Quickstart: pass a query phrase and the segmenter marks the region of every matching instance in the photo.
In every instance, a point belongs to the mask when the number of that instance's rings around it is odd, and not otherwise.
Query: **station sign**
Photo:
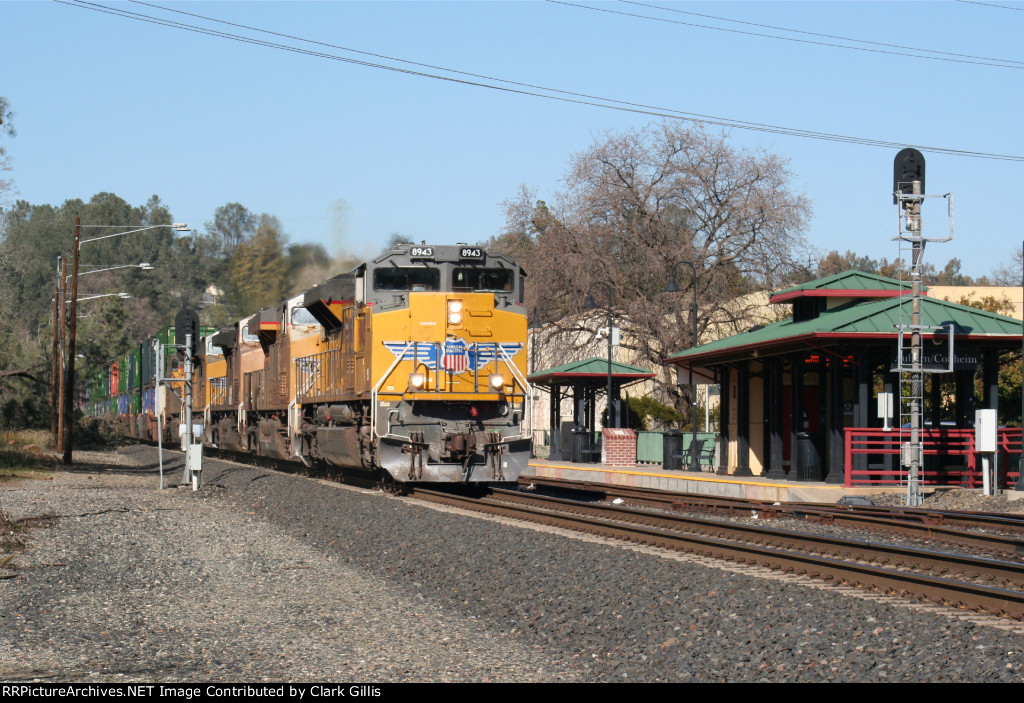
[[[922,368],[926,371],[944,371],[949,369],[949,351],[945,348],[931,350],[923,349],[921,353]],[[981,353],[979,348],[961,348],[954,351],[953,370],[978,370],[981,366]],[[905,369],[911,364],[911,351],[903,348],[902,357],[902,364]]]

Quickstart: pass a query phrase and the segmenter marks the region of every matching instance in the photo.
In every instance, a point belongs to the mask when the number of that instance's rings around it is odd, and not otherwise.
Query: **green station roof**
[[[585,360],[563,364],[549,369],[537,371],[527,377],[530,382],[539,385],[568,385],[573,381],[587,381],[595,379],[606,379],[608,374],[608,358],[596,357]],[[613,381],[621,382],[631,382],[653,378],[655,373],[640,367],[613,361],[611,365]]]
[[[776,303],[803,297],[849,297],[864,298],[891,297],[909,294],[912,284],[874,274],[851,270],[777,291],[771,297],[771,302]],[[927,286],[922,286],[922,291],[927,291]]]
[[[826,342],[841,341],[895,340],[897,323],[910,324],[911,300],[909,296],[881,297],[866,295],[861,298],[820,312],[816,317],[798,322],[788,319],[702,345],[670,356],[664,361],[685,366],[727,362],[751,357],[763,353],[768,355],[806,348]],[[1023,326],[1020,320],[943,300],[921,297],[921,325],[930,327],[954,325],[954,337],[959,341],[1015,342],[1019,347]],[[899,287],[899,282],[892,279],[881,279]],[[830,279],[821,279],[811,283],[823,283]]]

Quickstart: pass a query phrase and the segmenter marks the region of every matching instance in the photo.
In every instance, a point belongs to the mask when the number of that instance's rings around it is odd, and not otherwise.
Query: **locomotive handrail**
[[[413,346],[414,342],[410,341],[396,357],[394,361],[388,369],[380,378],[371,393],[371,437],[381,437],[376,429],[376,421],[378,410],[378,395],[379,389],[391,374],[404,357],[409,348]]]
[[[524,389],[523,398],[524,406],[527,402],[527,398],[531,398],[531,402],[529,402],[530,411],[530,429],[532,434],[533,426],[533,412],[532,389],[526,377],[520,373],[518,368],[500,345],[497,345],[496,349],[501,356],[505,359],[506,364],[523,387]],[[519,439],[523,439],[528,437],[523,424],[521,421]]]
[[[293,456],[301,457],[301,446],[300,442],[296,441],[299,434],[297,424],[297,400],[293,397],[289,402],[287,409],[287,427]]]
[[[400,413],[400,409],[396,408],[390,408],[386,419],[387,425],[387,432],[384,436],[387,438],[394,438],[410,442],[412,441],[411,437],[392,433],[391,428],[391,417],[393,414]]]

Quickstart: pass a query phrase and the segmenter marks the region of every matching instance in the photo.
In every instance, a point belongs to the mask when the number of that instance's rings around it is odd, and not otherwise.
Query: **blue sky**
[[[109,190],[137,205],[158,193],[178,220],[201,227],[224,202],[279,216],[291,240],[320,242],[330,251],[373,252],[393,232],[436,243],[475,242],[500,232],[504,217],[501,204],[524,184],[551,200],[572,157],[605,133],[643,126],[651,117],[435,80],[196,34],[54,2],[0,2],[0,90],[16,113],[17,137],[6,142],[20,199],[48,204]],[[993,0],[993,5],[958,2],[659,2],[663,8],[903,46],[1021,62],[1011,68],[895,56],[730,33],[547,2],[159,2],[154,4],[390,57],[663,108],[878,140],[1022,157],[1024,1]],[[822,251],[851,249],[874,258],[898,256],[896,211],[890,196],[895,150],[732,129],[729,137],[737,147],[769,149],[789,159],[795,185],[815,206],[807,239]],[[963,260],[963,272],[979,276],[1008,261],[1024,239],[1023,163],[937,154],[925,149],[928,193],[956,193],[955,241],[929,246],[925,260],[940,266],[953,256]],[[832,40],[739,25],[623,2],[586,2],[592,8],[828,42]],[[100,1],[96,4],[315,49],[313,45],[216,24],[136,3]],[[934,202],[925,211],[926,234],[940,236],[947,229],[944,206]],[[397,64],[320,46],[331,55]]]

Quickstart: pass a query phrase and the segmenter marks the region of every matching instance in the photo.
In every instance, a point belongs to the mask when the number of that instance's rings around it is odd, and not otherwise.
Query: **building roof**
[[[770,297],[770,302],[779,303],[799,298],[812,297],[888,298],[908,294],[911,289],[911,283],[859,271],[850,270],[777,291]],[[928,290],[923,285],[921,290]]]
[[[699,365],[725,362],[763,354],[772,355],[832,341],[896,340],[896,324],[902,319],[905,326],[910,323],[911,299],[907,296],[856,300],[821,312],[817,317],[799,322],[788,319],[715,341],[668,357],[665,362],[683,365]],[[1020,343],[1022,332],[1021,322],[1015,319],[946,301],[921,297],[921,325],[926,326],[953,326],[956,341],[976,342],[981,341]],[[925,336],[934,336],[926,331]]]
[[[592,358],[560,365],[549,369],[537,371],[528,376],[528,380],[535,385],[569,385],[574,381],[590,381],[607,379],[608,371],[608,358],[596,357]],[[653,378],[655,373],[637,366],[613,361],[611,365],[613,380],[620,384]]]

